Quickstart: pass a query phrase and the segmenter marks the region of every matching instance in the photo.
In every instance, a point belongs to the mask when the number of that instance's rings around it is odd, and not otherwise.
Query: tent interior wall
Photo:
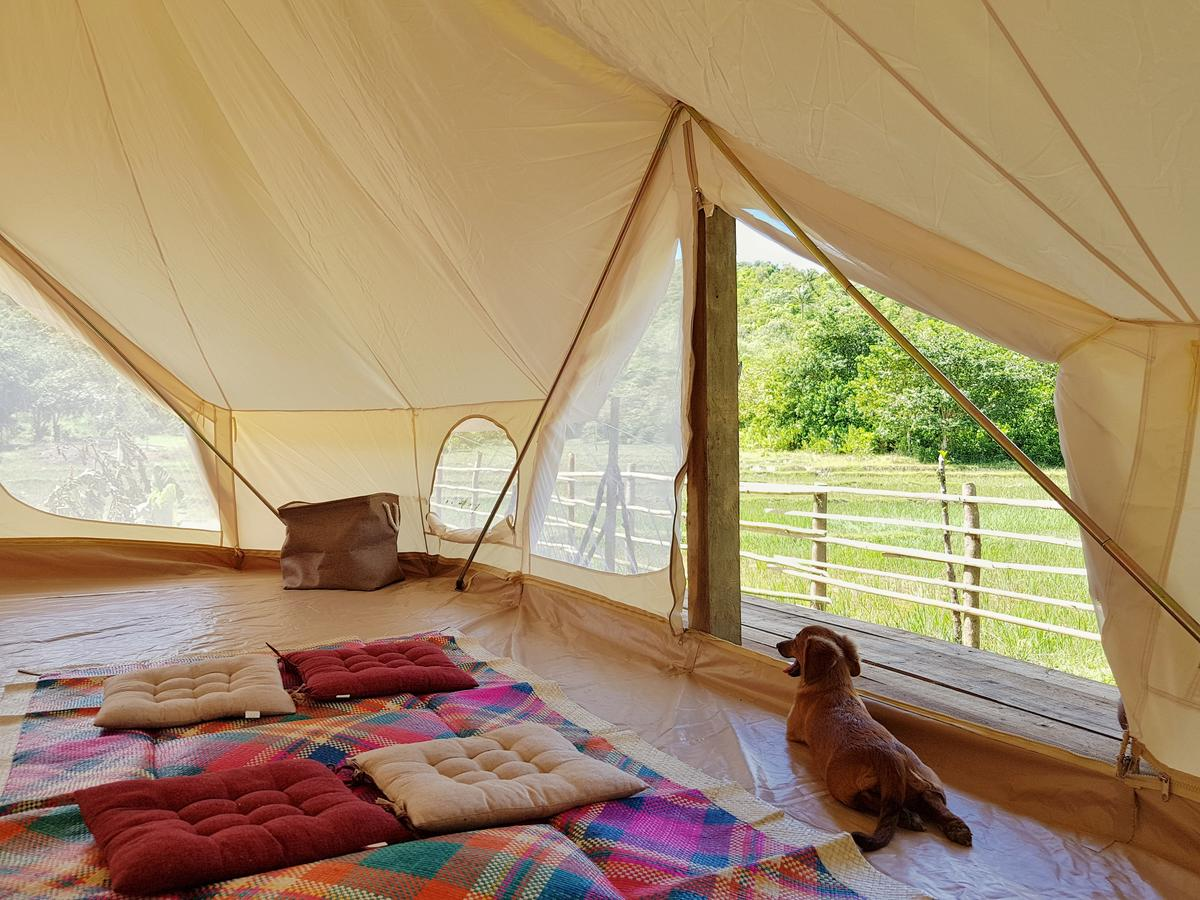
[[[119,621],[129,653],[231,646],[206,615],[267,619],[300,634],[269,579],[284,529],[266,505],[392,491],[402,498],[399,549],[430,581],[363,600],[361,627],[385,629],[387,600],[409,602],[421,621],[477,627],[511,653],[568,674],[566,640],[599,678],[621,661],[663,680],[650,704],[671,727],[636,722],[650,741],[687,758],[712,734],[678,704],[710,704],[726,733],[713,764],[800,815],[845,821],[795,786],[812,784],[798,750],[768,764],[790,685],[770,663],[682,627],[684,580],[679,502],[689,442],[697,208],[717,207],[802,255],[808,253],[687,114],[693,107],[850,279],[1060,369],[1055,400],[1072,497],[1193,615],[1200,616],[1200,478],[1193,478],[1200,376],[1199,262],[1188,239],[1200,222],[1200,133],[1190,124],[1200,93],[1200,14],[1183,2],[1095,11],[1081,0],[1039,4],[747,0],[739,5],[538,0],[451,4],[268,0],[107,2],[12,0],[0,13],[0,293],[75,335],[189,424],[220,517],[217,530],[97,522],[47,514],[0,490],[0,563],[7,575],[0,618],[29,631],[0,647],[32,667],[100,648],[36,617],[72,618],[72,605]],[[991,745],[985,738],[875,704],[872,710],[933,755],[948,734],[963,756],[944,755],[950,787],[1048,826],[996,825],[995,837],[1031,849],[1041,835],[1074,848],[1109,845],[1103,866],[1162,885],[1178,884],[1200,817],[1186,797],[1151,802],[1141,783]],[[571,441],[597,427],[615,384],[648,356],[667,362],[639,373],[642,396],[656,398],[656,429],[638,453],[638,470],[660,479],[670,518],[655,565],[620,573],[555,550],[556,491]],[[1133,737],[1182,793],[1200,774],[1200,645],[1091,540],[1084,543],[1091,590]],[[447,590],[446,565],[472,549],[427,528],[441,449],[455,425],[473,416],[492,420],[522,448],[513,536],[479,546],[477,578],[464,595]],[[177,635],[136,638],[133,612],[103,598],[155,607],[199,590]],[[943,889],[928,866],[891,856],[884,869]],[[1003,792],[961,762],[992,760],[1007,774]],[[578,676],[567,685],[613,710],[616,702]],[[1010,887],[990,858],[993,891]]]

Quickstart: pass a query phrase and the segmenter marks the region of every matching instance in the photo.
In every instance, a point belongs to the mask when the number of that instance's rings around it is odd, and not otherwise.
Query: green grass
[[[794,483],[821,483],[878,489],[932,492],[938,491],[936,468],[904,457],[822,455],[803,452],[766,452],[742,450],[742,480]],[[1113,679],[1099,643],[982,618],[979,623],[982,649],[1112,684]],[[830,586],[829,612],[952,641],[954,637],[952,612]],[[974,483],[978,495],[1041,499],[1045,494],[1016,467],[970,467],[949,465],[947,475],[949,493],[959,493],[964,482]],[[980,505],[981,528],[1077,538],[1079,529],[1062,511]],[[986,569],[980,574],[983,585],[1054,598],[1089,602],[1085,577]],[[831,494],[828,512],[940,522],[940,505],[933,502]],[[1082,568],[1081,549],[993,537],[982,538],[984,559]],[[828,530],[832,536],[943,552],[941,531],[832,520]],[[981,594],[982,607],[1024,618],[1096,632],[1095,613]],[[944,563],[883,557],[879,552],[830,545],[828,561],[859,567],[945,579]],[[787,510],[812,510],[811,500],[803,496],[774,497],[742,495],[742,519],[808,526],[809,519],[784,515]],[[743,560],[742,583],[749,586],[808,594],[810,583],[751,560]],[[808,558],[811,542],[796,538],[743,532],[742,549],[762,554]],[[949,588],[844,572],[836,578],[949,602]],[[951,504],[951,523],[961,525],[962,506]],[[954,553],[963,553],[961,534],[952,535]],[[1067,481],[1061,469],[1049,472],[1064,487]]]
[[[827,484],[889,490],[938,492],[937,467],[900,456],[819,454],[807,452],[775,452],[741,449],[742,481]],[[980,618],[980,648],[1111,684],[1113,677],[1098,642]],[[947,640],[954,640],[953,612],[831,586],[829,612]],[[1079,539],[1078,529],[1065,511],[980,504],[982,529]],[[948,492],[958,494],[966,482],[974,483],[978,496],[1045,499],[1043,491],[1016,466],[950,466],[947,472]],[[1090,604],[1086,579],[1080,576],[986,569],[980,573],[983,586]],[[988,560],[1080,568],[1084,565],[1082,549],[987,536],[982,538],[982,556]],[[941,523],[940,503],[847,495],[830,495],[828,512]],[[943,552],[942,531],[830,520],[830,536]],[[981,594],[982,607],[1018,617],[1093,632],[1098,629],[1094,612]],[[830,563],[939,579],[947,578],[945,563],[885,557],[878,552],[832,545],[827,549]],[[810,518],[785,515],[788,510],[812,510],[809,496],[742,496],[741,519],[810,527]],[[795,593],[810,593],[810,582],[752,560],[742,560],[742,585]],[[951,601],[950,588],[835,570],[834,578],[946,602]],[[743,532],[742,549],[760,554],[809,558],[812,543],[802,538]],[[622,469],[665,472],[671,469],[669,448],[624,443],[620,449]],[[567,448],[576,454],[577,470],[603,469],[608,448],[601,442],[571,440]],[[670,508],[671,485],[638,481],[635,504],[657,508]],[[663,540],[669,533],[662,518],[638,512],[633,515],[636,535]],[[635,548],[642,568],[665,564],[665,554],[640,544]],[[615,545],[618,571],[629,571],[626,544],[619,537]],[[590,503],[595,497],[594,483],[579,483],[576,494]],[[951,524],[962,525],[962,504],[950,505]],[[953,553],[963,554],[963,535],[951,534]],[[1052,468],[1048,473],[1065,488],[1065,471]],[[551,539],[566,540],[567,531],[558,528]],[[586,521],[587,507],[577,512]],[[553,515],[565,514],[552,506]]]

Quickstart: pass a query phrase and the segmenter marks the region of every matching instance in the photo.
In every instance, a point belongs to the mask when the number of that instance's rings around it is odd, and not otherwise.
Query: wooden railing
[[[1081,540],[1061,536],[983,528],[982,507],[1001,506],[1061,510],[1052,500],[977,496],[972,484],[963,485],[963,494],[900,491],[815,484],[742,483],[742,496],[812,497],[812,510],[772,510],[776,514],[809,520],[810,528],[742,521],[742,530],[791,537],[810,543],[809,557],[759,554],[744,550],[740,555],[808,583],[808,591],[779,591],[747,585],[742,588],[746,594],[828,605],[828,589],[833,587],[896,601],[949,610],[954,614],[962,642],[978,648],[980,620],[992,620],[1088,640],[1100,640],[1096,632],[990,610],[981,602],[984,595],[1089,612],[1091,604],[986,585],[985,572],[1016,571],[1086,578],[1086,568],[993,560],[983,557],[983,537],[1081,548]],[[833,536],[829,531],[831,522],[859,523],[963,535],[963,550],[961,554],[898,546]],[[964,524],[830,512],[830,501],[841,496],[962,505]],[[946,578],[829,562],[828,547],[840,546],[879,554],[881,558],[918,560],[946,566]],[[942,600],[920,594],[862,583],[855,575],[948,589],[952,600]]]
[[[985,509],[992,507],[1062,510],[1053,500],[975,495],[973,485],[965,485],[963,494],[890,490],[832,485],[743,482],[739,487],[743,497],[811,498],[811,509],[770,509],[771,515],[797,519],[802,524],[741,520],[741,531],[797,541],[797,554],[764,554],[741,549],[742,559],[797,580],[796,590],[744,584],[744,594],[827,607],[831,587],[885,600],[948,610],[955,616],[956,633],[966,645],[978,646],[981,622],[991,620],[1091,641],[1099,640],[1098,632],[989,609],[985,598],[992,597],[1085,612],[1092,610],[1091,603],[1021,591],[988,582],[987,573],[1023,572],[1086,579],[1084,567],[989,559],[983,554],[984,538],[1034,543],[1073,549],[1082,547],[1078,538],[984,527]],[[605,570],[635,573],[645,569],[645,549],[666,547],[673,511],[638,499],[638,483],[673,483],[672,476],[648,472],[575,469],[575,455],[569,453],[545,522],[572,536],[567,540],[542,539],[541,545],[580,565],[592,565],[598,554]],[[943,552],[834,535],[839,523],[930,531],[962,536],[963,553]],[[837,512],[836,502],[864,499],[962,505],[962,524]],[[494,498],[497,492],[479,485],[479,472],[501,472],[497,469],[439,466],[439,472],[456,472],[471,476],[470,484],[446,484],[439,477],[430,506],[436,509],[459,509],[446,501],[445,493]],[[880,555],[880,568],[830,561],[830,548],[841,547]],[[915,560],[942,567],[945,577],[884,568],[887,559]],[[946,590],[947,601],[915,592],[912,585]],[[864,583],[864,579],[899,581],[904,590]],[[659,523],[650,536],[636,526],[646,517]]]

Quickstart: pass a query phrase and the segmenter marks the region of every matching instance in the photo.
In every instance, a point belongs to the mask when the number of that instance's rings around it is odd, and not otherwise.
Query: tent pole
[[[1196,641],[1200,643],[1200,623],[1111,536],[1034,462],[879,310],[861,292],[780,204],[736,155],[709,121],[688,105],[687,112],[714,145],[798,242],[802,244],[869,316],[969,415],[995,440],[1008,455],[1024,469],[1135,582]]]
[[[4,236],[0,233],[0,241],[40,279],[47,288],[107,346],[111,349],[192,432],[245,486],[276,518],[280,518],[278,509],[268,500],[189,418],[177,409],[168,393],[142,372],[124,352],[83,313],[82,309],[91,309],[85,303]]]
[[[570,361],[628,232],[653,175],[667,147],[668,141],[683,112],[684,105],[677,100],[670,111],[600,276],[570,344],[512,468],[456,580],[456,590],[462,592],[466,587],[466,577],[482,543],[496,516],[539,429],[549,405]]]

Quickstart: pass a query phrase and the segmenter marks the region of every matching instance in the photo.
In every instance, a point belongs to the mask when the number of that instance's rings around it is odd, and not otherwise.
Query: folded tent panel
[[[687,397],[692,199],[716,203],[773,238],[792,240],[703,136],[676,131],[610,268],[608,258],[675,98],[692,105],[721,129],[740,158],[855,280],[1039,359],[1061,361],[1058,406],[1073,495],[1192,612],[1200,614],[1191,547],[1200,524],[1194,460],[1200,266],[1188,240],[1200,219],[1200,136],[1190,115],[1200,86],[1200,15],[1181,2],[1106,9],[1082,2],[953,5],[917,0],[717,4],[561,0],[468,4],[234,0],[228,4],[12,1],[0,16],[0,222],[12,292],[62,302],[18,269],[31,260],[82,302],[100,331],[83,334],[160,384],[276,503],[390,488],[405,498],[405,547],[462,555],[423,528],[441,442],[463,416],[487,415],[522,443],[602,276],[594,309],[520,475],[515,539],[485,548],[485,562],[583,588],[669,618],[681,596],[675,495],[667,496],[667,566],[625,575],[596,571],[564,551],[555,490],[569,444],[597,431],[647,334],[679,363],[657,386]],[[1166,765],[1197,772],[1200,648],[1091,545],[1087,557],[1105,643],[1136,733]],[[85,523],[35,514],[0,495],[4,536],[145,536],[273,549],[280,526],[228,473],[212,467],[222,531],[197,534]],[[666,425],[675,433],[651,474],[677,478],[688,432],[682,399]],[[668,331],[655,317],[678,271],[678,327]]]

